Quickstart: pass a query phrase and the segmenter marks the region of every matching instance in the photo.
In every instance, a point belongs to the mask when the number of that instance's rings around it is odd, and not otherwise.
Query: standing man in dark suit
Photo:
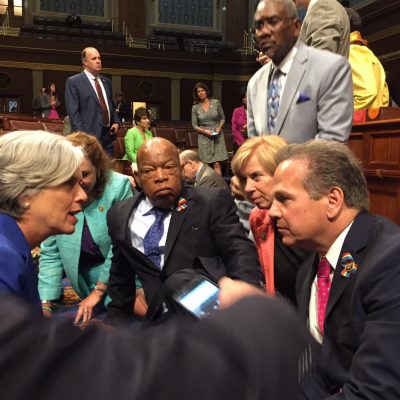
[[[196,186],[213,187],[218,187],[228,189],[228,186],[224,178],[220,175],[212,168],[206,164],[202,163],[198,154],[198,153],[192,150],[185,150],[179,154],[180,162],[183,174],[184,180],[189,183],[193,183],[195,187]]]
[[[99,74],[102,68],[101,57],[96,48],[88,47],[83,50],[81,54],[82,63],[84,67],[83,72],[67,78],[65,89],[65,98],[67,113],[70,119],[72,131],[83,131],[97,137],[109,155],[113,156],[113,141],[115,137],[115,133],[119,128],[120,121],[113,102],[111,84],[110,80]]]
[[[285,245],[296,245],[315,251],[304,263],[297,274],[297,300],[299,312],[306,321],[313,336],[322,344],[321,355],[314,378],[304,381],[304,389],[310,399],[370,399],[391,400],[400,399],[400,289],[400,227],[389,220],[368,213],[368,191],[365,177],[357,159],[345,145],[333,142],[311,141],[304,144],[287,146],[278,153],[279,166],[275,171],[272,188],[274,199],[269,215],[276,220],[276,224]]]
[[[109,322],[132,317],[132,304],[135,294],[135,275],[141,280],[149,308],[146,316],[148,321],[166,320],[172,315],[171,311],[165,312],[165,293],[166,285],[162,284],[175,273],[183,269],[196,269],[215,281],[226,275],[234,279],[240,279],[259,286],[260,270],[254,245],[247,237],[236,214],[236,208],[228,190],[213,188],[195,188],[182,186],[182,177],[177,148],[170,142],[160,137],[148,141],[140,148],[137,156],[139,183],[144,193],[113,205],[108,214],[108,225],[114,248],[114,252],[107,291],[112,301],[108,304]],[[157,239],[155,233],[157,223],[160,228]]]

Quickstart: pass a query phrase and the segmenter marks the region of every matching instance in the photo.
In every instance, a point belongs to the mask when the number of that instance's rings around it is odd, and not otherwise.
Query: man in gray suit
[[[261,49],[271,60],[258,71],[250,80],[248,86],[248,136],[275,134],[282,136],[291,143],[300,143],[316,138],[345,142],[348,138],[351,130],[353,114],[353,91],[351,69],[347,59],[333,53],[309,47],[298,40],[300,34],[301,26],[293,0],[263,0],[258,4],[255,14],[255,30],[256,38]],[[278,85],[280,89],[279,104],[274,126],[269,123],[272,113],[268,111],[271,98],[268,93],[270,84],[279,72]]]
[[[219,187],[228,189],[228,186],[223,177],[214,170],[207,165],[201,162],[198,153],[192,150],[186,150],[179,154],[183,176],[185,181],[189,183],[194,183],[194,186]]]
[[[300,33],[300,39],[309,46],[327,50],[341,55],[348,58],[349,54],[350,38],[350,26],[349,19],[345,10],[338,0],[294,0],[295,4],[298,9],[303,8],[307,9]]]

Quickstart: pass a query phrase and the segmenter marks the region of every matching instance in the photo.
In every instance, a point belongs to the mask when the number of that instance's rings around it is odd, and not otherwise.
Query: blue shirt
[[[13,294],[23,299],[34,306],[38,313],[42,314],[40,298],[38,293],[37,276],[29,245],[24,235],[15,220],[9,215],[0,213],[0,294]]]

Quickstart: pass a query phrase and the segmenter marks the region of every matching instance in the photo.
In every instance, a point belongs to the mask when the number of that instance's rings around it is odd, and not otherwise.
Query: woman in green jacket
[[[148,111],[144,107],[136,108],[134,115],[134,119],[136,126],[128,130],[124,138],[125,148],[126,153],[124,159],[129,159],[132,163],[136,163],[136,159],[138,150],[142,144],[153,137],[152,133],[149,129],[150,125],[150,115]]]
[[[84,160],[81,165],[82,180],[81,185],[88,197],[82,211],[75,216],[78,220],[73,234],[53,236],[42,242],[39,269],[39,292],[45,316],[51,316],[53,300],[58,300],[62,292],[62,280],[64,272],[69,279],[73,288],[82,300],[75,317],[75,323],[87,322],[92,318],[95,308],[104,310],[104,303],[107,303],[106,293],[112,254],[111,240],[108,234],[106,216],[108,211],[114,203],[132,196],[131,184],[127,176],[116,173],[110,169],[110,160],[95,137],[81,132],[76,132],[66,137],[73,144],[82,148],[85,156]]]

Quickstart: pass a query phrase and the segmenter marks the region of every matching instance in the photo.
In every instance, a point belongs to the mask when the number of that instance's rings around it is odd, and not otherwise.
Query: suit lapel
[[[98,104],[100,105],[98,98],[97,93],[95,89],[92,85],[89,78],[85,73],[86,72],[82,72],[82,80],[84,84],[85,85],[88,92],[93,93],[95,97]]]
[[[166,265],[172,248],[176,240],[183,223],[190,212],[193,205],[193,189],[191,188],[184,187],[181,196],[187,200],[187,208],[179,211],[174,206],[172,213],[168,231],[166,242],[164,258],[164,270]]]
[[[205,170],[207,165],[203,164],[199,171],[198,175],[197,175],[195,180],[195,184],[198,184],[201,180],[203,176]]]
[[[275,131],[278,135],[281,130],[289,111],[289,109],[292,103],[297,101],[298,95],[298,88],[306,70],[307,54],[307,48],[299,42],[299,46],[296,54],[294,58],[293,63],[288,73],[283,93],[281,94],[281,98]]]
[[[259,82],[259,87],[255,88],[257,92],[257,96],[253,105],[254,112],[253,113],[254,119],[254,123],[256,127],[259,132],[268,132],[268,113],[267,109],[268,95],[268,83],[269,76],[272,66],[272,62],[268,62],[263,68],[264,68],[263,74]]]
[[[369,232],[373,222],[373,216],[368,213],[364,213],[357,216],[345,239],[335,271],[328,300],[326,312],[326,319],[327,319],[344,292],[355,280],[363,265],[363,256],[362,251],[366,246]],[[344,253],[350,253],[358,267],[357,271],[354,273],[350,273],[348,277],[345,277],[341,275],[343,268],[341,264]]]
[[[115,229],[116,239],[117,241],[129,243],[131,246],[130,228],[129,224],[130,218],[133,212],[137,207],[139,203],[145,196],[141,193],[137,193],[127,201],[120,204],[120,208],[118,211],[118,218],[115,223],[119,224],[119,228]]]

